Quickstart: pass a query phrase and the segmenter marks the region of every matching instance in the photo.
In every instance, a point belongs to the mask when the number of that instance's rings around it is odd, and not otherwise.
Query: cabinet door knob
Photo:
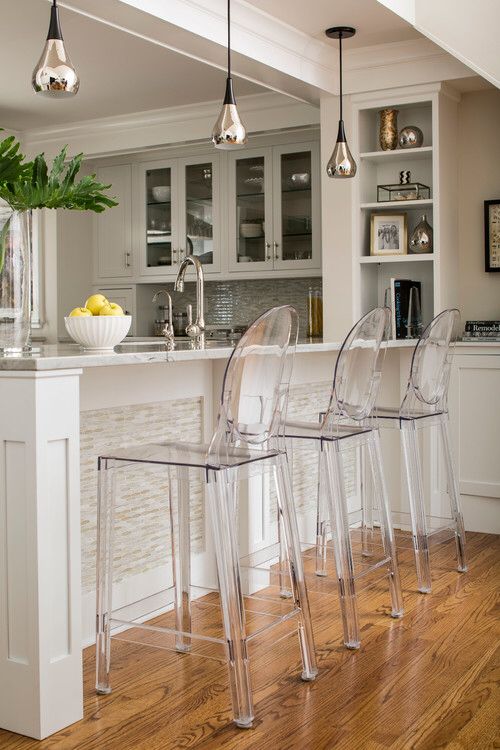
[[[265,243],[266,253],[266,260],[271,260],[271,255],[269,251],[271,247],[271,244],[268,242]]]
[[[274,252],[274,258],[275,260],[279,260],[279,255],[278,251],[279,243],[275,241],[273,242]]]

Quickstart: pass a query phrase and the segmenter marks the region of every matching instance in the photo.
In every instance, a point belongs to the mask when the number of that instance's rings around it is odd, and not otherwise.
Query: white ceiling
[[[36,95],[31,88],[31,73],[42,51],[48,27],[50,6],[45,0],[10,0],[2,3],[0,57],[0,127],[21,130],[94,118],[221,99],[224,93],[225,73],[214,68],[62,8],[59,13],[68,52],[82,80],[78,96],[63,100],[50,100]],[[236,96],[262,92],[263,88],[244,80],[235,80]]]
[[[326,28],[333,26],[353,26],[358,31],[354,37],[345,42],[344,48],[363,47],[418,38],[421,36],[412,26],[380,4],[377,0],[308,0],[247,0],[252,5],[316,38],[325,39],[324,32]],[[338,44],[331,39],[331,44]]]

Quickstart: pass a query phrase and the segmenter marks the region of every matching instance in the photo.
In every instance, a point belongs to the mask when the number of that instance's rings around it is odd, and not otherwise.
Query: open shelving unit
[[[457,265],[457,168],[455,156],[457,121],[457,96],[442,83],[425,87],[419,86],[353,95],[352,149],[358,164],[358,171],[353,187],[352,231],[353,243],[353,297],[356,318],[384,302],[385,289],[390,285],[391,278],[410,279],[421,283],[423,324],[427,324],[438,311],[457,304],[458,294]],[[370,251],[371,213],[406,213],[408,239],[424,213],[434,232],[433,253],[418,255],[371,256]],[[398,109],[398,130],[407,125],[417,125],[422,131],[425,139],[421,148],[381,151],[379,144],[379,111],[387,107]],[[383,184],[397,184],[401,170],[411,170],[411,182],[419,182],[430,187],[430,199],[377,202],[377,186]]]

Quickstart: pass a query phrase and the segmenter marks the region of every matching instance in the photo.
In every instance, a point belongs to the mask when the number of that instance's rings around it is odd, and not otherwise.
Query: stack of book
[[[421,289],[421,282],[407,279],[401,279],[391,278],[390,283],[391,334],[392,339],[403,339],[421,335],[422,323],[420,311]],[[408,317],[410,298],[410,289],[413,287],[418,290],[418,310],[413,310],[414,317],[411,328],[420,330],[408,330]],[[415,316],[420,319],[419,323],[415,320]]]
[[[493,321],[481,320],[479,321],[467,321],[465,327],[465,331],[462,339],[468,341],[500,341],[500,321]]]

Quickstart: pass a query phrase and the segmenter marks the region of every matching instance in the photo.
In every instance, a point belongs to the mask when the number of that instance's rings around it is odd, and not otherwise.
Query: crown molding
[[[50,154],[55,153],[64,145],[68,145],[70,151],[84,151],[87,157],[171,145],[169,144],[206,140],[208,146],[213,124],[220,111],[221,101],[144,111],[118,116],[91,119],[57,126],[27,130],[22,133],[23,146],[30,155],[43,150]],[[250,133],[256,133],[268,130],[287,129],[319,124],[320,117],[319,108],[273,92],[239,97],[238,108]]]

